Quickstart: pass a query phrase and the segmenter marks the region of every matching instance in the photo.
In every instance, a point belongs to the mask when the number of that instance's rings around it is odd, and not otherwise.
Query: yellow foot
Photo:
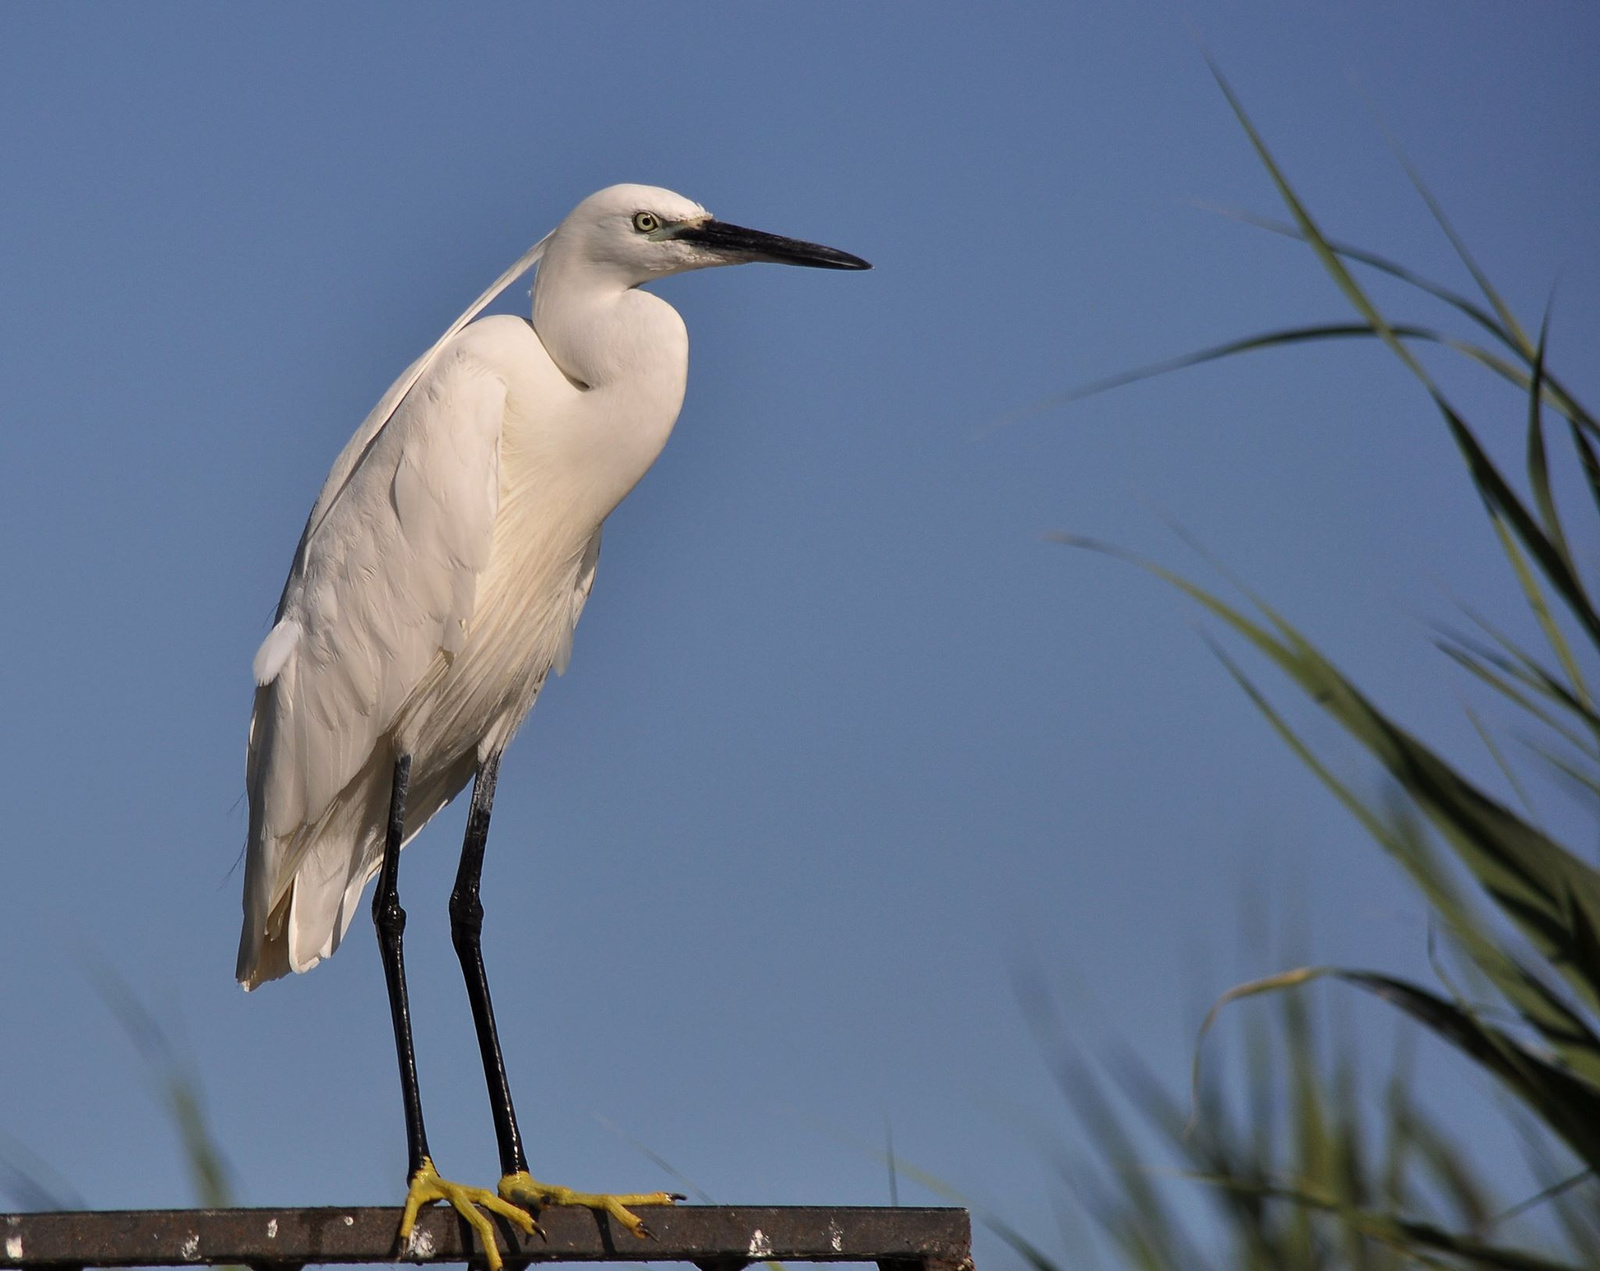
[[[448,1202],[477,1233],[489,1271],[502,1271],[503,1263],[492,1225],[479,1207],[505,1218],[529,1234],[537,1234],[538,1228],[532,1217],[524,1210],[486,1189],[460,1185],[441,1178],[430,1159],[424,1158],[421,1166],[411,1178],[399,1233],[402,1251],[408,1247],[420,1207],[439,1201]]]
[[[598,1194],[579,1192],[566,1187],[539,1182],[524,1171],[504,1176],[498,1186],[499,1197],[540,1210],[548,1206],[572,1205],[603,1211],[637,1237],[648,1238],[651,1234],[639,1217],[631,1212],[628,1206],[646,1206],[669,1205],[684,1198],[681,1194],[661,1192],[641,1194]]]

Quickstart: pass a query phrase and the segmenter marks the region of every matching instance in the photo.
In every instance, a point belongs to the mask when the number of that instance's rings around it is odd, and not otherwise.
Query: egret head
[[[652,279],[699,268],[762,261],[835,269],[861,270],[871,267],[866,261],[843,251],[717,221],[702,206],[667,189],[624,183],[609,187],[586,198],[563,220],[551,240],[548,256],[559,255],[580,258],[591,268],[630,287]]]

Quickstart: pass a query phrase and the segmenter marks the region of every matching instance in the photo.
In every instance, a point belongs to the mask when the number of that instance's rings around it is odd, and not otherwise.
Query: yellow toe
[[[642,1220],[630,1210],[629,1206],[653,1206],[670,1205],[684,1197],[664,1192],[629,1194],[612,1194],[579,1192],[567,1187],[540,1182],[524,1171],[503,1176],[497,1189],[501,1198],[539,1210],[549,1206],[572,1205],[606,1213],[638,1238],[648,1238],[651,1234]]]
[[[503,1261],[492,1224],[482,1211],[487,1210],[507,1219],[529,1234],[538,1233],[537,1224],[527,1211],[487,1189],[467,1186],[451,1182],[439,1176],[430,1159],[424,1158],[421,1166],[411,1177],[399,1232],[400,1243],[405,1246],[410,1240],[418,1213],[423,1206],[441,1201],[450,1204],[475,1231],[479,1239],[489,1271],[503,1271]]]

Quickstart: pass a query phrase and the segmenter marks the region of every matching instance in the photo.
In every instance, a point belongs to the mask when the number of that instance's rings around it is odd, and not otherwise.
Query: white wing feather
[[[472,615],[477,578],[488,560],[498,499],[499,438],[505,399],[504,380],[468,356],[448,353],[417,385],[366,449],[296,562],[283,596],[280,618],[256,659],[260,675],[247,772],[251,817],[245,886],[249,926],[261,933],[338,796],[360,774],[437,657],[457,651]]]
[[[296,553],[295,568],[299,566],[300,558],[330,508],[340,496],[351,473],[376,435],[388,422],[411,389],[453,339],[513,282],[534,266],[543,255],[551,235],[546,235],[519,258],[451,324],[435,343],[392,384],[337,457],[309,516]]]

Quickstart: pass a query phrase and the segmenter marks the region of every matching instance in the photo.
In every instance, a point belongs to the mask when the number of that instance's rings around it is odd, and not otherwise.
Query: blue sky
[[[1394,361],[1373,348],[1307,349],[1202,369],[984,431],[994,417],[1078,383],[1232,336],[1346,312],[1307,252],[1196,205],[1280,209],[1201,57],[1211,51],[1328,230],[1468,286],[1383,136],[1390,129],[1526,320],[1557,290],[1551,358],[1592,401],[1600,326],[1600,165],[1595,161],[1600,23],[1586,5],[1417,4],[846,6],[44,6],[8,8],[0,48],[0,523],[8,620],[1,626],[0,1124],[104,1208],[184,1203],[179,1155],[130,1047],[95,992],[93,968],[106,963],[187,1036],[248,1203],[377,1203],[400,1196],[405,1150],[381,976],[370,929],[312,974],[247,997],[232,984],[250,663],[327,464],[386,385],[499,270],[591,190],[624,179],[672,186],[732,221],[834,244],[875,262],[866,276],[756,267],[673,278],[658,289],[686,316],[693,348],[688,399],[667,453],[614,517],[569,674],[550,688],[503,764],[487,873],[487,956],[535,1172],[572,1185],[632,1189],[668,1181],[609,1122],[727,1202],[881,1203],[884,1167],[845,1139],[878,1139],[887,1116],[900,1152],[1051,1241],[1053,1189],[1032,1134],[1072,1135],[1011,991],[1013,967],[1035,958],[1075,1001],[1084,1042],[1117,1035],[1179,1083],[1200,1007],[1238,978],[1276,965],[1241,951],[1245,888],[1306,916],[1295,935],[1305,955],[1425,976],[1425,920],[1416,899],[1265,728],[1207,648],[1194,610],[1135,570],[1041,541],[1062,528],[1195,564],[1166,522],[1175,518],[1420,731],[1488,773],[1427,630],[1460,599],[1508,613],[1514,599],[1437,417]],[[425,1108],[442,1170],[489,1181],[494,1144],[444,910],[464,811],[453,807],[407,852],[402,882]],[[1458,400],[1515,454],[1516,403],[1466,378]],[[1441,1062],[1438,1080],[1486,1110],[1482,1084]]]

